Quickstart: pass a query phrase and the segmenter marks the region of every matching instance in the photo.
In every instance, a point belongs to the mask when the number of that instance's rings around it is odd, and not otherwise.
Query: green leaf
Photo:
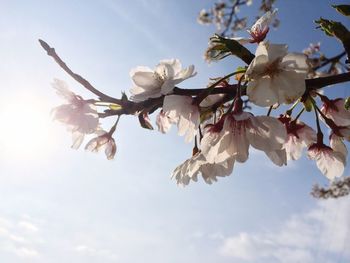
[[[341,41],[347,54],[349,59],[350,53],[350,33],[349,31],[342,23],[331,20],[321,18],[320,19],[315,21],[319,26],[319,28],[327,34],[328,36],[335,37],[340,41]]]
[[[332,5],[333,9],[334,8],[340,13],[345,16],[350,16],[350,5]]]
[[[215,34],[214,36],[210,38],[210,41],[209,46],[205,53],[205,56],[208,61],[211,61],[220,60],[230,55],[233,55],[238,57],[242,60],[247,64],[249,65],[254,58],[255,56],[246,48],[237,41],[229,38],[225,38]]]

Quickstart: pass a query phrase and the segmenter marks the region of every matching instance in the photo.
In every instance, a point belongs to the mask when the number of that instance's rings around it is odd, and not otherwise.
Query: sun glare
[[[22,94],[12,97],[13,98],[6,97],[6,101],[1,100],[0,103],[0,154],[1,159],[22,160],[26,159],[29,160],[35,159],[46,155],[50,149],[53,138],[52,134],[53,128],[49,113],[50,109],[43,99],[21,93]]]

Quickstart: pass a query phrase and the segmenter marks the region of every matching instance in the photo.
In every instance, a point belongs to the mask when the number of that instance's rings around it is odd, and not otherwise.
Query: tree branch
[[[105,94],[98,90],[94,87],[85,79],[79,75],[73,72],[66,64],[57,54],[55,51],[55,49],[50,47],[46,42],[40,39],[39,40],[40,44],[46,51],[48,55],[52,57],[59,66],[75,80],[97,96],[102,100],[106,102],[112,102],[118,104],[122,103],[120,102],[122,101],[112,97],[111,97]]]
[[[98,90],[94,87],[85,79],[79,75],[73,72],[57,54],[54,48],[51,48],[44,40],[39,40],[40,44],[62,69],[74,79],[88,90],[99,97],[104,102],[108,102],[117,104],[121,106],[121,109],[117,110],[108,109],[98,115],[102,118],[117,115],[133,115],[147,108],[152,108],[153,110],[162,107],[164,96],[149,99],[139,102],[114,98],[107,95]],[[350,72],[349,72],[331,76],[312,79],[307,79],[305,80],[307,91],[319,89],[331,85],[350,81]],[[233,84],[226,87],[213,88],[210,94],[227,94],[221,102],[224,103],[233,99],[236,93],[237,85]],[[182,89],[176,86],[173,91],[173,95],[193,96],[197,96],[207,90],[209,88],[193,89]],[[246,88],[242,87],[242,95],[246,95]],[[343,56],[343,54],[341,54],[336,57]]]

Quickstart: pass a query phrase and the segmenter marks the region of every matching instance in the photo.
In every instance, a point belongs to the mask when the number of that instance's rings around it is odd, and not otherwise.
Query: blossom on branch
[[[345,147],[339,138],[335,138],[331,137],[331,147],[325,145],[325,144],[317,142],[311,145],[308,150],[308,157],[313,160],[315,160],[318,168],[329,180],[333,180],[338,177],[339,177],[343,174],[346,164],[346,160],[347,152]]]
[[[259,106],[265,107],[273,105],[277,103],[280,104],[284,103],[289,104],[295,101],[304,94],[306,88],[305,83],[305,79],[309,68],[305,55],[300,53],[287,53],[288,45],[280,44],[271,44],[268,42],[261,42],[256,51],[255,57],[249,66],[246,73],[246,77],[250,80],[247,87],[247,94],[249,97],[250,101]]]
[[[171,177],[175,179],[178,185],[184,186],[188,185],[191,180],[197,183],[198,175],[202,175],[203,178],[206,183],[210,184],[217,181],[217,177],[224,177],[230,175],[232,172],[234,164],[234,158],[229,158],[225,161],[221,163],[208,163],[206,159],[202,153],[198,152],[193,156],[185,161],[185,162],[177,167],[173,172]]]
[[[248,158],[250,145],[257,149],[265,152],[272,160],[275,151],[283,151],[283,145],[285,142],[287,134],[285,128],[280,121],[272,117],[266,116],[259,116],[255,117],[252,113],[245,112],[233,113],[226,115],[216,124],[206,129],[201,142],[201,149],[203,154],[209,163],[221,163],[232,157],[238,162],[244,163]],[[284,163],[284,160],[275,160],[274,163]]]
[[[278,9],[274,9],[272,12],[270,11],[267,12],[256,21],[255,23],[248,31],[252,38],[251,43],[259,43],[264,40],[269,30],[269,26],[274,19],[276,15]]]
[[[153,70],[148,67],[140,66],[135,68],[131,70],[130,75],[134,83],[134,87],[130,91],[131,95],[132,93],[131,99],[134,101],[143,101],[149,98],[154,98],[159,97],[163,95],[171,94],[175,86],[185,80],[196,75],[196,72],[194,72],[194,67],[195,66],[191,65],[187,68],[182,69],[181,62],[177,59],[172,59],[168,60],[161,60],[154,70]]]
[[[114,139],[111,134],[103,130],[100,130],[96,132],[98,136],[90,140],[85,147],[85,151],[86,150],[93,152],[97,152],[102,149],[104,148],[107,159],[110,160],[114,158],[116,151],[116,144]]]
[[[176,123],[178,127],[178,134],[181,136],[185,135],[185,141],[189,142],[193,139],[197,132],[200,121],[200,115],[198,106],[193,105],[193,101],[192,97],[186,96],[173,95],[169,95],[164,98],[163,108],[163,112],[167,115],[169,119],[169,123]]]
[[[327,99],[325,96],[321,96],[321,100],[322,99],[324,104],[323,105],[321,109],[321,112],[328,118],[334,121],[335,124],[341,126],[350,126],[350,111],[345,109],[345,100],[341,98],[336,99],[332,100]]]
[[[291,121],[290,117],[283,116],[278,119],[286,126],[287,132],[287,139],[284,145],[286,152],[287,156],[287,160],[298,160],[301,156],[303,149],[309,146],[317,141],[316,131],[309,126],[299,120],[295,121]]]
[[[55,79],[53,85],[56,90],[57,94],[65,99],[69,104],[64,104],[57,107],[52,110],[53,118],[63,123],[68,126],[68,130],[72,132],[73,138],[73,143],[72,148],[78,149],[84,139],[84,135],[94,133],[97,129],[99,125],[99,121],[98,114],[95,107],[93,103],[85,100],[80,96],[75,94],[69,90],[67,84],[61,80]]]

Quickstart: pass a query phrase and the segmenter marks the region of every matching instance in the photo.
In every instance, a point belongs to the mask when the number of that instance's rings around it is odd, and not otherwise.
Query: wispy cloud
[[[329,200],[318,203],[317,207],[309,212],[292,216],[285,222],[279,225],[257,233],[242,232],[237,235],[225,238],[219,250],[220,254],[224,256],[238,259],[247,262],[274,262],[291,263],[300,262],[305,263],[328,262],[333,262],[340,259],[346,260],[350,260],[350,197],[337,200]]]
[[[6,252],[17,256],[20,258],[35,258],[40,256],[40,252],[39,252],[37,247],[41,240],[37,233],[40,229],[34,223],[29,221],[22,218],[18,220],[13,221],[2,217],[0,220],[0,251]]]

